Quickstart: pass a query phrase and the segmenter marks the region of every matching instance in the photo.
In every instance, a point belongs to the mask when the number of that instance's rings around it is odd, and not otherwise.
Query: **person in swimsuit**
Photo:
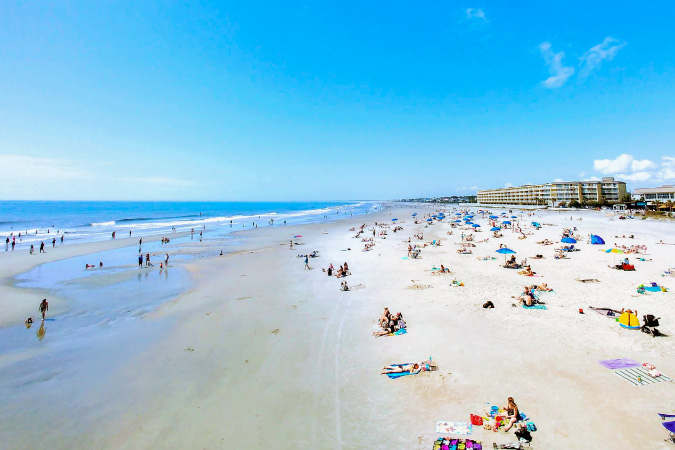
[[[505,432],[509,431],[514,424],[518,421],[519,416],[519,412],[518,407],[513,398],[514,397],[509,397],[507,401],[507,406],[504,408],[505,412],[500,414],[503,417],[508,420],[508,424],[504,430]]]
[[[44,322],[45,318],[45,315],[48,310],[48,304],[47,299],[43,299],[39,306],[39,310],[42,315],[42,319]]]

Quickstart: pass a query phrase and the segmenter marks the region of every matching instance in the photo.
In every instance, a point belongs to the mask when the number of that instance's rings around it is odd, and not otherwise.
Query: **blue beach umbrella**
[[[511,218],[517,218],[517,216],[512,215]]]
[[[492,231],[499,231],[502,229],[498,227],[493,227],[489,230]]]
[[[567,237],[565,237],[561,239],[561,242],[566,243],[573,243],[571,244],[578,243],[576,242],[578,241],[573,238]]]
[[[492,215],[490,215],[489,218],[492,219],[498,219],[498,216]]]
[[[541,225],[537,222],[532,222],[531,225],[535,227],[541,227]]]
[[[392,221],[397,221],[398,219],[397,218],[393,218]]]
[[[502,224],[509,225],[511,225],[511,222],[507,220],[506,220],[502,222]]]
[[[413,213],[412,215],[413,217],[417,216],[417,213]]]
[[[430,218],[426,220],[428,221],[426,222],[431,222],[434,220]]]
[[[475,223],[471,225],[472,227],[477,228],[481,226],[479,224],[475,224]]]
[[[516,252],[508,248],[504,247],[497,250],[496,251],[497,253],[504,254],[515,254]]]

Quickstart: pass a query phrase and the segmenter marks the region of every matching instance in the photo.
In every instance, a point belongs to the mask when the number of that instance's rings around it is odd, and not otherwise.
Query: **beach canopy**
[[[498,219],[498,216],[492,215],[490,215],[489,218],[492,219]]]
[[[591,244],[602,245],[606,244],[605,243],[605,242],[600,236],[596,235],[591,235]]]
[[[619,323],[622,327],[630,329],[640,329],[640,323],[638,317],[633,314],[629,312],[624,312],[619,318]]]
[[[474,224],[476,223],[470,225],[475,228],[480,227],[480,225],[478,224]]]
[[[397,218],[393,218],[392,221],[397,221],[398,219]]]
[[[489,230],[492,231],[499,231],[502,229],[498,227],[493,227]]]
[[[515,254],[516,252],[508,248],[504,247],[497,250],[496,251],[497,253],[504,254]]]
[[[561,242],[566,243],[573,243],[571,244],[577,243],[577,240],[573,238],[569,237],[565,237],[561,239]]]
[[[511,224],[511,222],[507,220],[505,221],[503,221],[502,224],[509,225]]]
[[[605,250],[605,253],[624,253],[624,251],[620,249],[614,248],[610,248],[612,249]]]

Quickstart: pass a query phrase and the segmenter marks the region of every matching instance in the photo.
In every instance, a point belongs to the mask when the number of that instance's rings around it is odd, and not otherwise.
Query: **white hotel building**
[[[599,181],[589,181],[555,182],[536,185],[528,185],[489,190],[480,190],[477,194],[477,200],[480,204],[503,205],[543,205],[556,206],[562,203],[567,204],[572,201],[583,202],[599,202],[603,200],[610,202],[620,202],[626,192],[626,182],[615,181],[613,177],[606,177]]]

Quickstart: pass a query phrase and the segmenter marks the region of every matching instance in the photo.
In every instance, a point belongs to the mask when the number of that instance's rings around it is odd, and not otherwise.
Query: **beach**
[[[145,238],[157,263],[153,268],[124,267],[69,283],[73,290],[101,293],[101,302],[116,294],[114,307],[102,308],[97,317],[78,316],[78,303],[65,294],[54,297],[50,289],[17,286],[16,278],[52,261],[60,272],[88,255],[137,250],[137,237],[72,244],[43,255],[1,255],[2,284],[0,330],[10,337],[0,353],[0,446],[7,448],[371,448],[432,449],[438,421],[468,422],[470,414],[482,415],[492,405],[504,406],[509,395],[535,424],[531,448],[669,448],[657,413],[675,412],[674,384],[666,382],[635,386],[598,363],[602,359],[630,358],[655,365],[665,376],[675,377],[674,345],[672,337],[653,337],[590,311],[590,306],[634,310],[661,318],[660,332],[675,336],[674,291],[637,293],[637,286],[653,282],[675,289],[675,277],[661,275],[673,266],[674,222],[635,219],[621,220],[603,211],[513,211],[527,238],[505,227],[502,238],[494,239],[486,218],[475,217],[479,232],[451,227],[458,205],[444,205],[447,220],[425,220],[440,207],[418,204],[390,204],[383,211],[321,222],[253,228],[198,242],[181,233],[169,247],[177,260],[161,272],[157,265],[165,248],[159,244],[160,234]],[[439,370],[393,380],[379,373],[384,365],[428,360],[430,356]],[[374,338],[383,307],[402,312],[408,325],[406,335]],[[545,283],[555,291],[540,294],[547,309],[524,309],[516,299],[526,285]],[[495,252],[501,243],[516,251],[516,260],[526,259],[538,276],[529,278],[503,266],[504,256]],[[34,314],[42,297],[50,297],[50,313],[43,338],[35,339],[40,320],[27,330],[22,320]],[[475,425],[470,438],[482,441],[484,448],[517,440],[512,433],[494,432]],[[564,228],[575,228],[582,237],[567,260],[553,258]],[[340,291],[340,280],[321,269],[349,263],[349,291]],[[644,254],[607,254],[604,249],[640,244],[648,247]],[[475,235],[471,254],[457,254],[462,233]],[[418,259],[408,258],[408,240],[415,246],[441,239],[440,246],[423,246]],[[608,267],[628,256],[636,271],[626,272]],[[73,327],[70,336],[58,335],[61,318]],[[602,235],[607,245],[586,244],[589,234]],[[302,255],[317,251],[306,270]],[[374,248],[365,252],[363,238],[373,238]],[[441,264],[450,269],[449,275],[432,270]],[[556,243],[548,247],[536,243],[546,238]],[[493,301],[495,308],[483,309],[484,302]],[[354,237],[364,223],[363,236]]]

